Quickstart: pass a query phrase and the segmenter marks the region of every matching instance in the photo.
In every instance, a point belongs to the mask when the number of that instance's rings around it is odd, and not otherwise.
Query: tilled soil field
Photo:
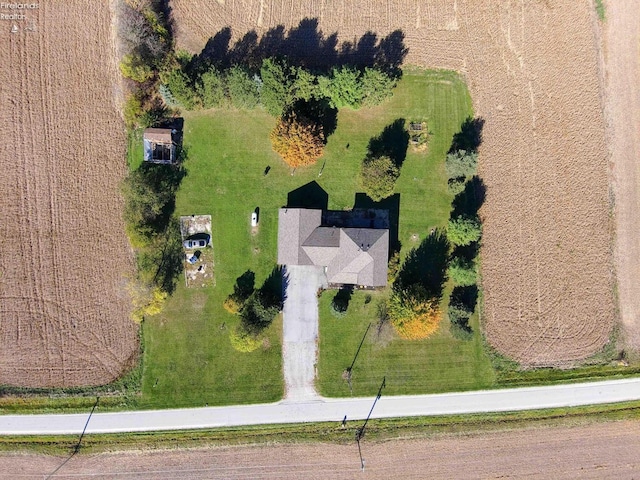
[[[636,420],[575,427],[543,428],[465,436],[459,435],[421,439],[382,442],[360,441],[366,470],[362,471],[357,445],[352,441],[345,445],[327,444],[313,444],[222,447],[203,450],[119,453],[87,456],[78,455],[63,464],[67,458],[30,455],[0,454],[0,478],[111,479],[197,480],[204,479],[452,479],[526,478],[531,479],[635,479],[640,465],[640,425]]]
[[[376,32],[378,40],[400,28],[409,51],[404,63],[457,70],[467,78],[477,116],[485,119],[480,150],[480,173],[487,188],[486,200],[481,212],[484,222],[482,269],[485,305],[484,326],[489,343],[502,353],[528,366],[565,366],[598,352],[609,340],[615,318],[611,243],[613,226],[610,217],[609,172],[605,135],[597,24],[594,8],[590,0],[516,1],[453,0],[415,1],[315,0],[310,2],[253,0],[172,0],[170,4],[176,21],[178,46],[199,53],[210,38],[227,26],[232,26],[232,42],[254,29],[258,38],[280,24],[287,31],[306,17],[316,19],[325,39],[336,32],[336,45],[357,40],[368,31]],[[313,43],[313,31],[297,35],[300,41]]]
[[[26,12],[27,19],[15,22],[18,32],[10,33],[12,22],[0,21],[0,37],[4,44],[0,51],[0,120],[4,129],[0,150],[2,172],[0,182],[0,383],[28,387],[61,387],[104,384],[119,376],[135,359],[137,351],[137,328],[129,318],[130,306],[125,277],[133,272],[132,256],[124,232],[119,184],[125,172],[125,133],[114,102],[115,68],[108,1],[74,2],[39,2],[39,8]]]
[[[640,352],[640,283],[638,279],[640,272],[640,171],[637,166],[640,159],[640,67],[640,24],[637,20],[640,15],[640,3],[633,0],[621,0],[607,3],[605,30],[607,87],[607,108],[611,155],[614,166],[614,178],[616,221],[616,268],[620,309],[625,346]]]

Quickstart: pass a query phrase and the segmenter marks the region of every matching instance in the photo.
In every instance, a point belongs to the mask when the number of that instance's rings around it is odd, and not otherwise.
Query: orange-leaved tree
[[[321,125],[307,118],[294,113],[290,113],[280,118],[270,136],[273,149],[279,154],[288,165],[294,168],[315,163],[323,153],[324,143],[324,133]]]
[[[439,326],[442,316],[437,297],[428,298],[422,288],[418,287],[414,287],[406,291],[394,291],[388,303],[388,311],[390,320],[396,331],[401,338],[413,340],[426,338],[436,332]]]

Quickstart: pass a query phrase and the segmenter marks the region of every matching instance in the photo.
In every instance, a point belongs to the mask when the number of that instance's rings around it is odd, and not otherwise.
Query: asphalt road
[[[370,411],[374,397],[346,399],[320,399],[313,401],[294,402],[285,400],[277,403],[239,406],[101,413],[94,413],[88,423],[87,433],[150,431],[223,427],[247,425],[328,421],[341,422],[346,414],[348,420],[364,419]],[[469,413],[498,412],[609,403],[640,399],[640,378],[627,379],[578,384],[428,395],[386,397],[383,390],[382,395],[376,405],[371,418],[420,416]],[[80,434],[87,422],[88,414],[52,414],[48,415],[10,415],[0,416],[0,434]]]

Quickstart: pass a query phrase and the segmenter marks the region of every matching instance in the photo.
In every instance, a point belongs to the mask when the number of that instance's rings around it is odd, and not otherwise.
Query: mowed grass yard
[[[277,401],[283,394],[280,317],[269,328],[264,346],[253,353],[238,353],[230,346],[229,333],[239,320],[221,307],[226,296],[232,292],[236,278],[248,270],[254,272],[258,288],[274,268],[277,255],[277,210],[287,203],[287,193],[314,180],[329,194],[329,209],[353,208],[355,193],[361,191],[356,180],[369,141],[397,119],[426,120],[432,135],[427,153],[408,152],[395,190],[400,196],[399,236],[403,255],[428,235],[431,229],[446,225],[452,198],[447,191],[443,160],[452,138],[465,118],[472,114],[470,97],[463,81],[453,72],[407,70],[392,99],[377,108],[339,111],[336,132],[329,137],[324,157],[314,166],[296,169],[294,176],[271,148],[268,136],[276,121],[260,110],[248,112],[217,110],[185,114],[184,144],[188,150],[187,173],[178,192],[176,214],[211,214],[215,263],[215,287],[200,289],[186,289],[182,281],[160,315],[148,319],[142,328],[145,352],[141,407],[197,406]],[[387,376],[386,394],[419,393],[487,387],[495,380],[479,336],[467,343],[452,338],[444,321],[440,332],[424,342],[409,342],[377,335],[373,326],[353,370],[353,394],[364,395],[376,392],[383,375]],[[341,373],[350,365],[367,323],[374,320],[376,303],[385,293],[374,293],[372,301],[365,305],[365,292],[355,292],[346,317],[336,320],[328,311],[334,292],[328,291],[320,299],[321,324],[320,329],[319,389],[323,395],[338,396],[351,394]],[[261,212],[258,233],[251,233],[250,214],[258,206]]]

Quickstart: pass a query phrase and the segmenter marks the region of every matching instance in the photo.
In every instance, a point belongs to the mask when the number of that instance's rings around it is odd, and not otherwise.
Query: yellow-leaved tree
[[[428,337],[438,330],[442,317],[442,313],[439,307],[439,300],[435,297],[429,298],[421,287],[415,287],[405,291],[394,291],[388,303],[388,311],[390,320],[396,331],[401,338],[412,340],[423,339]]]
[[[322,126],[307,118],[294,113],[290,113],[280,118],[270,135],[273,150],[279,154],[288,165],[294,168],[315,163],[323,154],[324,142],[324,134]]]

